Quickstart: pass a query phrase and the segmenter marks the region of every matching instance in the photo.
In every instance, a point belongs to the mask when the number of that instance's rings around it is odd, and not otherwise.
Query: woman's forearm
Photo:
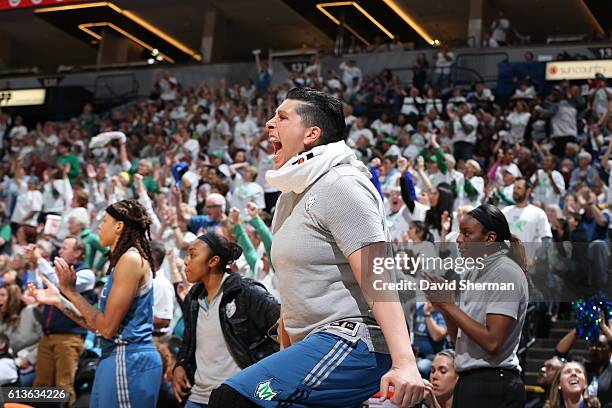
[[[60,309],[81,326],[93,332],[97,335],[108,339],[112,338],[114,334],[111,334],[111,324],[107,320],[106,316],[98,309],[89,303],[81,294],[74,290],[69,289],[67,290],[62,290],[62,294],[64,294],[69,302],[62,302],[62,306],[65,310]]]
[[[576,331],[577,330],[573,329],[567,333],[558,343],[555,348],[556,353],[564,354],[568,353],[571,349],[576,339]]]
[[[434,341],[441,341],[447,333],[447,329],[437,323],[431,315],[425,318],[427,329],[430,335]]]
[[[457,326],[450,316],[443,312],[444,319],[447,326],[447,333],[451,340],[454,346],[456,344],[456,340],[457,336],[458,328]]]
[[[399,302],[375,302],[372,307],[374,316],[382,331],[391,355],[393,365],[397,365],[401,362],[417,363],[411,346],[411,342],[407,327],[403,310]]]
[[[75,322],[84,328],[93,332],[96,332],[97,330],[94,325],[92,325],[92,318],[88,321],[84,314],[81,312],[77,306],[64,296],[60,295],[60,304],[56,307],[63,313]],[[83,299],[87,305],[94,309],[99,313],[99,311],[92,306],[83,298]],[[82,298],[77,292],[72,292],[74,293]],[[93,319],[94,324],[98,318]],[[90,311],[88,314],[91,315]]]
[[[264,222],[259,216],[255,216],[249,223],[254,227],[261,238],[264,245],[265,251],[269,258],[271,258],[272,234],[270,230]]]
[[[488,327],[477,322],[468,316],[467,314],[454,304],[444,304],[444,313],[445,317],[448,317],[447,323],[452,322],[456,327],[461,329],[468,337],[489,353],[495,353],[501,344],[498,337],[499,333],[493,333]],[[456,333],[455,331],[454,336],[456,342]]]

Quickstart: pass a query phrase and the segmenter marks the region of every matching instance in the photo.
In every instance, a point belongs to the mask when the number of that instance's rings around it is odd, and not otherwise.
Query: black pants
[[[482,368],[467,371],[459,374],[459,379],[455,387],[452,408],[462,408],[466,407],[475,408],[523,408],[525,404],[525,392],[523,382],[518,371],[510,370],[499,368]]]

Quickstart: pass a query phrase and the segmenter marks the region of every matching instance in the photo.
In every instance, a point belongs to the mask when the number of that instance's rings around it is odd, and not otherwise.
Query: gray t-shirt
[[[529,299],[527,278],[521,268],[501,250],[484,258],[484,266],[482,270],[475,269],[467,272],[462,279],[478,283],[505,284],[508,289],[512,283],[515,290],[465,290],[460,293],[459,306],[469,317],[481,324],[486,324],[487,314],[499,314],[511,317],[513,321],[509,332],[501,349],[496,355],[492,355],[486,351],[459,329],[457,334],[456,347],[455,368],[459,372],[477,368],[496,367],[520,370],[519,360],[516,354],[526,314]]]
[[[220,321],[219,312],[223,291],[219,290],[209,305],[205,309],[206,302],[201,298],[199,309],[196,329],[196,350],[195,355],[197,366],[194,383],[189,400],[201,404],[208,404],[211,392],[227,379],[238,373],[240,369],[232,357],[222,332]],[[223,278],[221,286],[227,277],[227,272]],[[233,309],[229,306],[228,313]]]
[[[367,177],[352,165],[340,165],[333,168],[310,186],[302,194],[283,193],[278,200],[272,226],[273,236],[271,258],[274,268],[277,273],[285,328],[293,344],[302,340],[308,335],[324,329],[324,325],[342,320],[349,320],[363,323],[355,336],[364,340],[372,352],[388,352],[384,338],[371,313],[347,259],[350,254],[370,244],[386,241],[384,208],[381,197]],[[346,338],[339,330],[327,329]]]

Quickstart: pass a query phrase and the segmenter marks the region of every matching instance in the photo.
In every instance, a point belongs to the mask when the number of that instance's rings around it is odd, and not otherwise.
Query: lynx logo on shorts
[[[271,401],[273,398],[278,394],[272,390],[270,383],[271,383],[271,379],[268,380],[260,383],[259,383],[256,389],[255,393],[255,397],[259,398],[261,400]]]

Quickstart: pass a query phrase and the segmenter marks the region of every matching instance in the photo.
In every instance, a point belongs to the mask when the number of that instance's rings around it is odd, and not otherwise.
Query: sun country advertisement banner
[[[54,6],[58,6],[69,3],[83,3],[88,1],[78,0],[0,0],[0,10],[7,10],[27,8],[35,7]]]
[[[602,74],[606,77],[612,76],[612,59],[608,59],[604,60],[591,60],[569,61],[556,61],[548,62],[546,66],[546,80],[560,80],[593,79],[597,73]]]

